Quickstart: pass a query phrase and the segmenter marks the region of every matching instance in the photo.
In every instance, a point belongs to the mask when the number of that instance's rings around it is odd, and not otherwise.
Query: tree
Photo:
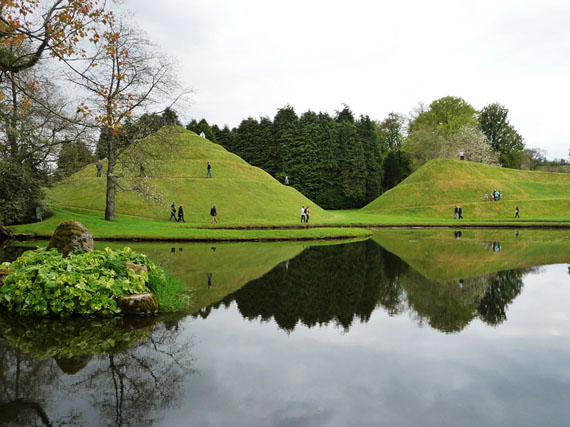
[[[376,122],[376,124],[382,144],[389,150],[395,150],[400,147],[404,140],[404,125],[406,120],[402,115],[392,112],[381,122]]]
[[[365,156],[366,178],[366,189],[364,199],[364,204],[371,202],[379,196],[381,192],[382,172],[382,159],[381,140],[377,132],[377,128],[367,115],[361,116],[356,124],[357,128],[358,139],[362,142]]]
[[[509,122],[508,117],[508,109],[498,103],[493,103],[483,108],[479,116],[478,127],[485,135],[493,148],[498,154],[501,167],[520,168],[523,158],[524,142],[522,137]]]
[[[440,131],[445,136],[457,131],[463,127],[475,127],[477,124],[477,112],[471,105],[461,98],[450,96],[433,101],[429,106],[427,110],[420,112],[410,125],[410,134],[422,127],[426,127]]]
[[[63,145],[59,153],[57,164],[56,176],[59,178],[64,178],[71,175],[93,161],[93,153],[90,151],[85,142],[81,141],[77,141],[75,142]]]
[[[399,150],[391,150],[384,157],[382,165],[383,172],[382,189],[382,193],[396,186],[410,174],[411,170],[408,157],[405,153]]]
[[[107,145],[107,182],[105,220],[115,220],[115,208],[116,190],[119,178],[115,173],[118,157],[122,150],[119,137],[123,125],[134,112],[157,100],[153,97],[157,95],[165,96],[177,87],[172,75],[172,66],[168,61],[152,48],[151,44],[135,29],[128,26],[121,20],[114,20],[106,24],[96,51],[85,59],[83,66],[76,65],[72,68],[73,72],[69,79],[85,90],[90,96],[78,108],[78,112],[90,117],[94,116],[95,122],[103,131],[108,132]]]
[[[532,170],[536,170],[536,167],[540,164],[546,162],[546,151],[542,149],[538,148],[529,148],[523,150],[523,154],[524,154],[521,166],[522,169]]]

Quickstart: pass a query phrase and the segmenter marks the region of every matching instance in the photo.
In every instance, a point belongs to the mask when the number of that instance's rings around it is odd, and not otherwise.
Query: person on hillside
[[[146,176],[144,163],[143,165],[141,162],[140,167],[140,176],[141,178],[145,178]]]
[[[464,157],[464,152],[462,151],[459,152],[459,157],[462,162],[465,158]]]
[[[301,223],[304,223],[306,218],[306,213],[305,208],[306,207],[302,206],[301,211]]]
[[[214,203],[210,211],[211,220],[211,224],[215,223],[214,222],[218,223],[217,216],[217,210],[215,204],[216,203]]]
[[[289,185],[289,180],[288,176],[285,176],[285,180],[284,181],[285,185]]]
[[[171,207],[169,222],[170,221],[173,219],[176,221],[177,221],[176,214],[176,207],[174,202],[172,202]]]
[[[489,195],[489,201],[493,201],[493,194],[492,191]]]
[[[515,211],[515,218],[520,218],[519,214],[519,210],[518,206],[516,206]]]
[[[178,209],[178,222],[185,222],[184,217],[183,204],[180,204],[179,208]]]
[[[305,210],[305,222],[308,223],[309,221],[310,213],[310,209],[308,205]]]
[[[101,177],[101,173],[102,171],[103,165],[100,159],[99,159],[96,164],[97,175],[95,176],[100,177]]]
[[[207,171],[206,178],[212,178],[212,171],[211,173],[212,167],[210,162],[208,162],[207,165]]]
[[[484,200],[487,201],[488,201],[489,195],[486,191],[484,195]]]
[[[454,209],[454,219],[457,219],[458,215],[458,206],[456,205]]]
[[[458,206],[458,217],[460,220],[463,219],[462,213],[462,209],[461,206]]]
[[[205,138],[205,134],[202,130],[199,136],[202,138]]]
[[[501,192],[499,191],[497,191],[497,197],[498,199],[496,200],[500,201],[501,199]]]

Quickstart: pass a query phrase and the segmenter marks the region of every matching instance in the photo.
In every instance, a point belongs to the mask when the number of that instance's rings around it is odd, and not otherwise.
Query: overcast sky
[[[546,148],[549,157],[567,157],[570,146],[569,108],[570,90],[570,2],[565,0],[462,0],[338,1],[306,0],[302,1],[238,0],[128,0],[127,5],[135,14],[134,19],[160,47],[177,60],[184,85],[195,90],[190,108],[182,115],[184,120],[206,118],[210,124],[237,126],[243,118],[266,116],[273,118],[278,108],[290,103],[299,114],[307,110],[333,112],[346,103],[356,115],[367,114],[373,119],[383,119],[391,110],[407,115],[420,102],[428,103],[448,95],[461,97],[478,109],[494,101],[508,107],[511,123],[525,138],[527,147]]]

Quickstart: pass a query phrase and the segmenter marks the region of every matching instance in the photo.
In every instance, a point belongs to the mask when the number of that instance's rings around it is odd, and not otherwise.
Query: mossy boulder
[[[147,315],[156,314],[158,311],[158,303],[155,295],[149,292],[145,292],[123,297],[118,300],[118,305],[124,314]]]
[[[51,239],[47,248],[48,251],[55,248],[65,256],[76,250],[80,250],[86,252],[94,250],[94,242],[92,234],[80,222],[72,220],[60,222]]]

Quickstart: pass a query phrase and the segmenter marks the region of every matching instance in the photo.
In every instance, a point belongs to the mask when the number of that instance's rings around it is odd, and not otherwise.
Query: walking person
[[[308,223],[309,221],[310,213],[310,209],[308,205],[305,210],[306,215],[305,216],[305,222]]]
[[[520,218],[519,214],[519,210],[518,206],[516,206],[515,211],[515,218]]]
[[[458,208],[458,216],[460,220],[463,219],[462,213],[462,209],[460,205]]]
[[[301,211],[301,223],[304,223],[305,222],[306,214],[305,208],[306,207],[302,206]]]
[[[184,217],[183,204],[180,204],[179,208],[178,209],[178,222],[185,222]]]
[[[285,185],[289,185],[289,180],[288,176],[285,176],[285,180],[284,181]]]
[[[457,219],[458,215],[458,206],[456,205],[454,209],[454,219]]]
[[[206,178],[212,178],[212,174],[211,169],[212,169],[211,164],[209,161],[207,164],[207,171]]]
[[[100,159],[99,159],[96,164],[97,175],[95,176],[100,177],[101,177],[101,173],[102,171],[103,165]]]
[[[489,196],[487,192],[485,192],[484,196],[484,200],[487,201],[488,201],[488,198]]]
[[[172,202],[171,206],[169,222],[170,221],[173,219],[176,221],[177,221],[176,214],[176,207],[174,202]]]
[[[217,216],[217,210],[215,204],[215,202],[210,210],[211,222],[212,225],[214,222],[218,223]]]

